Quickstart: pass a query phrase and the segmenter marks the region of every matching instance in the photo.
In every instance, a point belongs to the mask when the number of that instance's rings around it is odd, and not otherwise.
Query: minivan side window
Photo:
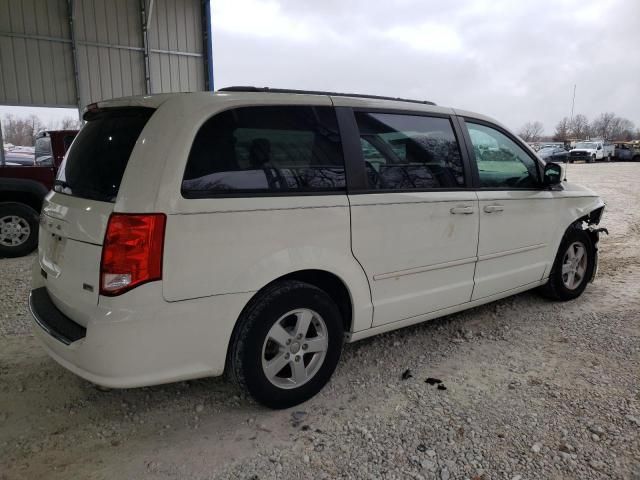
[[[480,187],[489,188],[536,188],[540,187],[539,175],[537,162],[519,145],[504,134],[493,128],[484,125],[466,122],[467,127],[473,148],[479,175]]]
[[[294,106],[259,106],[255,107],[242,107],[222,112],[206,121],[197,133],[190,152],[182,184],[182,194],[187,198],[201,198],[229,194],[287,194],[342,191],[346,188],[345,169],[335,111],[330,107]]]
[[[462,188],[465,183],[462,160],[458,144],[450,120],[445,118],[406,114],[363,112],[358,110],[355,114],[360,134],[360,141],[364,157],[369,189],[380,190],[420,190]]]

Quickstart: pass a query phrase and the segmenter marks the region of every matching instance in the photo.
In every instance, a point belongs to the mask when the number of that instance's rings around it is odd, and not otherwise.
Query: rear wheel
[[[582,228],[571,227],[565,234],[559,249],[547,284],[542,287],[542,293],[551,298],[563,301],[575,299],[582,294],[593,275],[596,259],[595,250],[590,236]]]
[[[0,257],[16,257],[23,256],[33,251],[37,247],[38,231],[38,213],[32,208],[25,204],[10,202],[5,203],[0,203]]]
[[[312,285],[297,281],[284,281],[267,288],[252,300],[241,316],[230,352],[230,372],[233,378],[260,403],[271,408],[285,408],[304,402],[320,391],[330,378],[336,367],[342,350],[343,336],[342,319],[338,307],[324,291]]]

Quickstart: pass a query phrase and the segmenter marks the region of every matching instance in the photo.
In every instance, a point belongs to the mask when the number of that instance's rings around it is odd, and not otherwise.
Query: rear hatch
[[[41,216],[38,253],[41,271],[47,290],[54,304],[64,313],[79,324],[86,325],[98,302],[100,265],[103,243],[109,216],[112,212],[124,173],[135,144],[154,109],[136,107],[131,108],[106,109],[87,113],[85,117],[86,122],[61,165],[54,187],[45,200]]]

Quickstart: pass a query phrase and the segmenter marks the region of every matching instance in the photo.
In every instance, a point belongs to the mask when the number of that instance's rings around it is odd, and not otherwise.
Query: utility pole
[[[571,111],[570,120],[570,124],[572,123],[573,119],[575,102],[576,88],[576,84],[574,84],[573,95]]]

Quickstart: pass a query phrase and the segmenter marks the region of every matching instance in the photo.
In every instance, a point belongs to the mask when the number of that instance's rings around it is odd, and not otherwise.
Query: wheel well
[[[601,230],[607,233],[606,229],[597,229],[595,228],[599,223],[603,214],[605,206],[602,206],[577,219],[569,225],[563,234],[563,238],[567,231],[572,228],[580,229],[586,231],[591,239],[593,248],[597,251],[598,250],[599,234]],[[583,227],[586,222],[587,228]]]
[[[244,308],[243,313],[252,301],[267,288],[279,282],[286,280],[296,280],[311,284],[325,291],[336,303],[342,316],[344,331],[347,332],[351,330],[352,324],[353,310],[352,305],[351,296],[344,282],[336,275],[323,270],[318,270],[311,269],[293,272],[282,276],[272,281],[256,292]],[[230,358],[231,352],[237,333],[240,317],[236,321],[229,342],[227,352],[225,370],[227,375],[229,373],[228,368],[230,364]]]
[[[575,220],[569,227],[573,226],[577,226],[581,227],[583,222],[585,222],[589,225],[598,225],[602,217],[603,212],[605,207],[603,206],[593,210],[589,213]]]
[[[269,285],[284,280],[296,280],[311,284],[326,292],[334,301],[338,307],[342,316],[345,332],[350,331],[352,324],[352,303],[350,294],[344,282],[337,276],[329,272],[322,270],[302,270],[285,275],[271,282]]]
[[[32,208],[37,212],[40,212],[43,200],[43,199],[31,193],[26,192],[14,191],[0,191],[0,202],[14,202],[21,203],[27,205]]]

